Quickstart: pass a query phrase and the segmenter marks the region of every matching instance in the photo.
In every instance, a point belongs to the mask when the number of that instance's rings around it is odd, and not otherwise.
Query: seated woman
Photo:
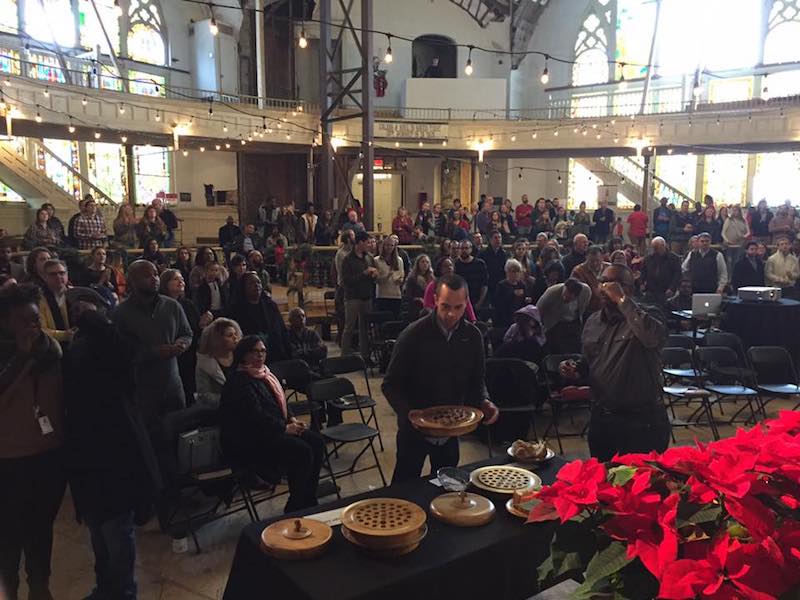
[[[164,255],[160,252],[159,243],[156,239],[152,238],[147,240],[144,246],[144,250],[140,258],[148,261],[154,264],[160,274],[161,273],[168,268],[168,261]]]
[[[544,280],[537,281],[526,275],[521,264],[515,259],[509,259],[505,265],[506,278],[498,283],[495,293],[494,301],[495,309],[493,320],[493,327],[508,328],[511,324],[515,312],[526,305],[535,303],[543,293],[545,289]]]
[[[270,362],[274,362],[291,359],[291,352],[288,336],[288,332],[277,305],[269,296],[264,293],[261,281],[256,272],[248,271],[241,278],[241,285],[236,304],[232,305],[230,315],[240,326],[244,335],[258,335],[270,346]]]
[[[433,310],[435,306],[435,279],[426,287],[423,299],[423,308]],[[454,272],[454,261],[448,258],[441,261],[439,265],[439,270],[437,278]],[[466,310],[464,314],[467,320],[474,323],[477,320],[474,309],[468,296],[467,301]]]
[[[225,318],[217,318],[202,331],[197,354],[195,377],[197,403],[203,406],[218,407],[223,388],[230,374],[230,370],[233,363],[233,353],[242,336],[241,329],[235,321]]]
[[[284,510],[288,513],[317,505],[316,493],[325,450],[323,438],[300,422],[290,414],[284,392],[279,381],[266,366],[267,348],[261,338],[253,335],[244,337],[234,350],[231,374],[224,386],[220,402],[221,445],[227,460],[235,464],[252,467],[264,481],[278,482],[283,474],[287,474],[290,494]]]
[[[510,326],[503,339],[503,343],[493,355],[498,358],[515,358],[534,363],[538,365],[545,355],[543,348],[546,340],[542,325],[541,319],[538,309],[533,305],[527,305],[514,313],[514,323]]]

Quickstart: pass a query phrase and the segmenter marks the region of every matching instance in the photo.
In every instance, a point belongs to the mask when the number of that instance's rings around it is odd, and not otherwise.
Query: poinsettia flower
[[[760,541],[769,536],[775,531],[775,514],[770,510],[760,501],[754,497],[749,496],[742,498],[725,498],[724,505],[731,516],[744,526],[756,541]]]
[[[774,434],[787,433],[791,433],[795,434],[800,432],[800,413],[793,411],[781,410],[777,419],[770,420],[765,423],[770,432]]]

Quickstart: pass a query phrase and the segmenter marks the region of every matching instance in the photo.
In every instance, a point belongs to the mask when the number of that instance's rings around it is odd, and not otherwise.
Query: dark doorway
[[[439,57],[439,73],[442,78],[457,78],[457,48],[453,39],[440,35],[430,34],[417,37],[412,44],[412,69],[414,77],[426,77],[426,71],[432,64],[434,58]]]

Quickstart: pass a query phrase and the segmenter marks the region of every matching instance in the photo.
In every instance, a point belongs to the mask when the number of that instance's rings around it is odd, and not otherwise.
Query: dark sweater
[[[755,260],[755,268],[748,257],[744,257],[734,264],[731,284],[734,290],[736,290],[741,287],[752,286],[765,286],[764,267],[764,262],[757,258]]]
[[[365,300],[369,300],[374,296],[375,288],[375,279],[364,273],[368,267],[375,267],[375,263],[373,257],[367,253],[360,257],[353,251],[346,255],[342,263],[342,276],[344,284],[345,300],[352,300],[356,299]]]
[[[677,291],[681,278],[681,267],[680,258],[675,254],[668,251],[664,255],[652,254],[645,258],[641,275],[641,281],[646,284],[647,291],[656,294],[663,294],[670,288],[673,292]]]
[[[488,396],[485,381],[485,366],[482,334],[475,326],[462,320],[448,340],[438,325],[435,313],[430,315],[411,324],[401,333],[395,345],[387,372],[382,385],[382,389],[388,401],[397,414],[401,424],[405,423],[408,411],[440,405],[464,405],[479,406]]]
[[[261,336],[267,348],[267,364],[292,358],[288,337],[288,333],[277,305],[264,293],[257,304],[250,304],[242,299],[231,308],[230,315],[240,326],[244,335],[257,335]]]
[[[468,263],[461,260],[456,261],[455,272],[466,280],[469,290],[469,297],[473,304],[477,304],[480,299],[482,287],[488,287],[489,279],[488,270],[484,261],[479,258],[475,258]]]

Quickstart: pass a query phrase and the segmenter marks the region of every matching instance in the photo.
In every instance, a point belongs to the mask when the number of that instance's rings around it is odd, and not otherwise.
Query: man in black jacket
[[[477,328],[463,319],[468,296],[467,284],[463,278],[455,274],[449,274],[437,279],[435,291],[435,309],[430,316],[415,321],[401,333],[394,348],[389,366],[381,388],[398,417],[397,460],[392,483],[419,477],[426,457],[430,458],[432,473],[445,466],[457,466],[459,459],[458,438],[427,438],[413,427],[410,420],[419,410],[438,405],[468,405],[480,408],[484,413],[484,423],[489,426],[496,421],[499,413],[497,408],[489,399],[485,383],[485,365],[482,335]]]
[[[345,257],[342,263],[342,276],[344,285],[345,303],[345,322],[342,338],[342,355],[352,354],[352,336],[357,325],[359,333],[359,346],[362,357],[367,361],[369,356],[369,343],[367,325],[367,316],[371,309],[372,300],[375,290],[375,282],[378,272],[373,258],[367,251],[369,236],[365,231],[360,231],[355,234],[355,244],[352,251]]]
[[[570,253],[562,259],[562,264],[564,268],[564,277],[569,278],[575,266],[582,263],[586,260],[586,252],[589,245],[589,241],[587,236],[581,233],[574,235],[572,249]],[[537,244],[538,242],[538,235],[537,237]]]
[[[758,243],[754,241],[749,241],[745,247],[745,255],[734,265],[731,284],[735,292],[739,287],[753,286],[765,286],[764,263],[758,256]]]
[[[665,306],[667,299],[672,297],[678,289],[681,278],[681,267],[680,258],[669,250],[664,238],[657,236],[651,240],[652,253],[645,258],[640,279],[644,288],[646,302]]]
[[[498,231],[494,231],[490,234],[489,241],[489,246],[479,253],[479,258],[485,262],[488,273],[488,280],[489,300],[494,305],[494,297],[497,285],[501,281],[505,278],[505,265],[508,257],[505,251],[502,247],[502,234]]]

